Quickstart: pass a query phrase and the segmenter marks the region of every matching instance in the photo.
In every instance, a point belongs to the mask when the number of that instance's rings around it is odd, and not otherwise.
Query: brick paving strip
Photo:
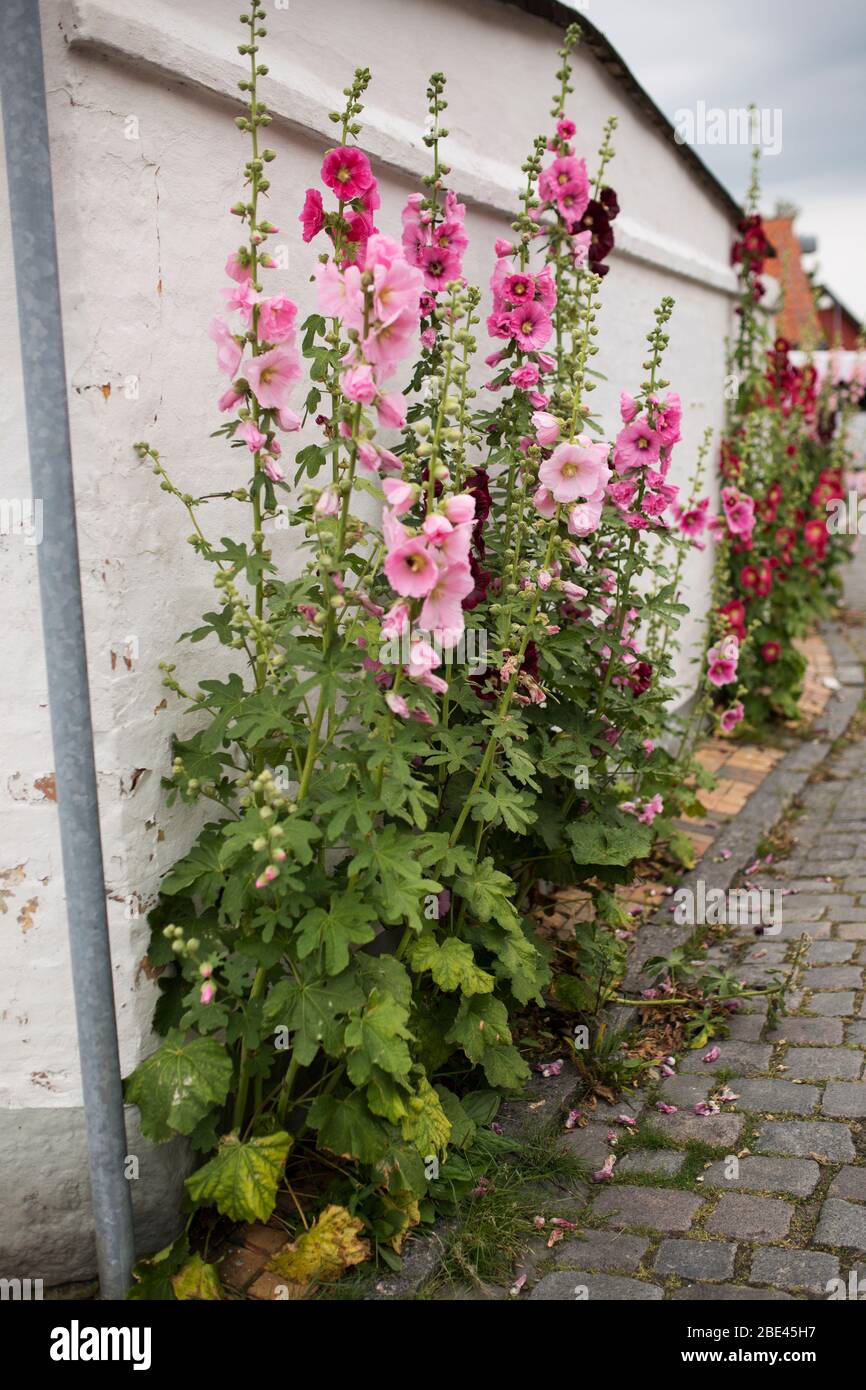
[[[729,928],[723,941],[707,951],[708,958],[753,986],[766,984],[774,968],[784,974],[801,950],[801,964],[783,1015],[770,1027],[765,1000],[744,1000],[713,1063],[703,1063],[705,1048],[678,1058],[677,1073],[628,1107],[648,1147],[629,1150],[617,1165],[613,1182],[595,1188],[580,1209],[580,1232],[550,1249],[539,1239],[525,1267],[531,1300],[823,1300],[866,1272],[866,736],[845,732],[863,683],[848,646],[827,636],[835,668],[820,661],[814,686],[841,686],[849,708],[836,719],[815,689],[807,691],[807,708],[817,717],[810,740],[769,769],[761,750],[735,750],[717,739],[704,748],[702,761],[718,776],[731,779],[705,801],[710,812],[731,815],[715,838],[703,837],[704,861],[684,880],[692,885],[701,877],[727,889],[797,792],[800,813],[789,822],[791,845],[767,872],[755,873],[760,887],[793,890],[783,898],[781,932],[756,938],[751,927]],[[691,927],[675,932],[659,916],[641,934],[627,983],[631,991],[647,984],[641,964],[689,937]],[[610,1151],[606,1124],[622,1106],[564,1141],[596,1167]],[[866,557],[859,556],[845,586],[855,622],[866,617]],[[716,1115],[698,1116],[692,1107],[719,1089],[722,1079],[739,1098]],[[866,656],[866,634],[847,629],[859,657]],[[679,1107],[671,1116],[656,1111],[658,1099]],[[719,847],[732,851],[719,866]]]
[[[579,1232],[550,1248],[540,1236],[516,1274],[528,1275],[523,1296],[533,1300],[826,1300],[830,1280],[866,1276],[866,733],[845,735],[862,695],[866,632],[831,624],[799,645],[810,662],[801,710],[813,723],[809,738],[784,751],[711,738],[699,756],[720,782],[714,792],[702,793],[709,821],[684,824],[703,858],[681,885],[730,888],[796,796],[801,806],[790,851],[759,886],[797,890],[783,898],[781,933],[756,940],[752,928],[736,928],[706,955],[754,986],[766,984],[774,967],[785,974],[805,934],[809,944],[786,1014],[771,1028],[765,999],[744,1000],[713,1064],[702,1063],[703,1049],[680,1057],[676,1075],[651,1092],[611,1106],[600,1102],[588,1127],[563,1136],[563,1144],[596,1169],[612,1149],[606,1136],[617,1114],[631,1114],[648,1144],[622,1155],[613,1182],[551,1202],[540,1194],[540,1209],[578,1221]],[[239,1228],[220,1272],[234,1296],[271,1300],[278,1282],[264,1267],[287,1234],[275,1225]],[[506,1132],[535,1128],[574,1100],[577,1077],[568,1067],[556,1080],[533,1077],[527,1095],[502,1107]],[[431,1235],[408,1241],[401,1274],[378,1280],[374,1297],[412,1298],[435,1269],[451,1223],[442,1222]],[[630,993],[645,987],[644,962],[687,940],[694,928],[675,928],[661,912],[638,933],[624,987]],[[866,624],[866,549],[849,569],[845,592],[856,623]],[[716,1115],[697,1116],[692,1107],[718,1089],[723,1079],[739,1098]],[[444,1291],[444,1297],[506,1299],[507,1288]],[[612,1027],[634,1022],[635,1010],[610,1008]],[[656,1099],[678,1106],[676,1114],[658,1113]]]

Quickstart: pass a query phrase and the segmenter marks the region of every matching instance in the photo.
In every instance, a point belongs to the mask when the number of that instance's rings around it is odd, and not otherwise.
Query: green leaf
[[[440,943],[432,934],[424,934],[411,948],[409,959],[414,970],[421,972],[429,970],[435,983],[445,991],[453,991],[459,988],[466,995],[492,992],[495,979],[476,964],[472,948],[465,942],[455,937],[448,937]]]
[[[192,888],[204,907],[214,905],[226,881],[220,858],[222,835],[220,828],[208,825],[204,829],[198,841],[186,856],[178,861],[161,883],[161,893],[170,896],[187,893]]]
[[[303,960],[315,950],[323,950],[328,975],[339,975],[349,963],[349,945],[366,943],[374,939],[375,933],[371,925],[377,914],[372,906],[353,893],[345,893],[330,900],[330,909],[314,908],[304,916],[298,924],[298,954]]]
[[[482,1065],[491,1085],[514,1089],[521,1085],[529,1075],[528,1066],[511,1042],[507,1011],[501,1000],[491,995],[476,995],[463,999],[447,1039],[460,1045],[470,1061]]]
[[[419,932],[423,930],[424,922],[421,911],[426,897],[440,893],[442,883],[425,878],[415,852],[417,841],[414,835],[401,832],[391,823],[370,839],[348,865],[349,878],[370,898],[383,922],[393,924],[406,920],[413,929]]]
[[[271,992],[265,1004],[264,1016],[267,1024],[284,1026],[292,1032],[292,1051],[301,1066],[309,1066],[320,1048],[333,1057],[341,1049],[344,1020],[349,1011],[360,1006],[364,1000],[364,993],[352,970],[330,978],[312,974],[302,975],[299,980],[287,979],[280,981]]]
[[[374,989],[361,1012],[352,1015],[346,1027],[344,1039],[349,1052],[347,1067],[349,1077],[356,1086],[368,1082],[374,1065],[397,1077],[408,1076],[413,1061],[405,1041],[413,1038],[407,1027],[408,1013],[394,997]]]
[[[647,857],[652,849],[653,833],[649,826],[642,825],[635,818],[628,825],[606,825],[595,820],[586,819],[574,822],[567,827],[566,834],[571,846],[572,857],[577,864],[622,865],[627,867],[633,860]]]
[[[141,1132],[147,1138],[157,1142],[168,1139],[175,1133],[188,1135],[214,1106],[221,1105],[227,1096],[232,1077],[232,1062],[224,1047],[214,1039],[195,1039],[187,1043],[182,1032],[173,1029],[159,1049],[139,1065],[125,1083],[125,1100],[138,1106],[141,1116]]]
[[[451,1126],[450,1145],[455,1148],[464,1149],[474,1141],[477,1128],[475,1121],[469,1115],[458,1097],[442,1085],[437,1085],[435,1089],[439,1097],[444,1112]]]
[[[517,927],[518,918],[509,896],[515,892],[515,885],[509,877],[495,868],[494,859],[487,857],[475,866],[471,873],[460,874],[454,882],[454,891],[467,901],[475,917],[481,922],[496,920],[505,928]]]
[[[388,1129],[372,1115],[361,1091],[337,1097],[331,1094],[317,1096],[308,1113],[308,1122],[318,1133],[320,1146],[339,1156],[368,1164],[376,1163],[388,1152],[391,1142]]]
[[[293,1140],[289,1134],[282,1131],[241,1142],[236,1132],[225,1136],[216,1155],[186,1180],[186,1187],[190,1197],[198,1205],[215,1204],[220,1213],[238,1221],[268,1221],[274,1209],[277,1190]]]

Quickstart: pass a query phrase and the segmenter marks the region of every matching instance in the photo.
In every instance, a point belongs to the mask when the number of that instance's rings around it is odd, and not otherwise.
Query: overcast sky
[[[866,0],[640,0],[588,0],[576,5],[605,34],[661,109],[675,123],[677,111],[695,110],[701,100],[706,108],[757,107],[781,111],[781,152],[762,160],[762,211],[771,214],[778,198],[795,203],[801,210],[796,225],[798,233],[817,236],[819,275],[855,314],[866,318]],[[698,145],[696,151],[740,202],[750,177],[748,150],[741,145]]]

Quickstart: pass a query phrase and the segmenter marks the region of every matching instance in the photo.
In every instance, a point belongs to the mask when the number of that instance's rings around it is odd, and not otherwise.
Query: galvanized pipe
[[[38,0],[3,0],[0,76],[33,502],[42,501],[43,538],[38,548],[38,565],[72,971],[101,1298],[123,1299],[129,1285],[134,1248],[130,1187],[123,1168],[127,1150],[115,1012],[89,696],[70,443],[46,103]]]

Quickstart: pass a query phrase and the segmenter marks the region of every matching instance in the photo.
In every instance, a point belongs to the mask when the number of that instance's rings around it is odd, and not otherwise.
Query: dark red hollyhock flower
[[[470,611],[486,599],[489,587],[493,576],[491,572],[484,569],[474,554],[470,552],[469,563],[471,574],[474,581],[474,587],[462,602],[463,610]]]
[[[613,221],[619,213],[620,209],[616,193],[610,186],[603,188],[598,199],[607,213],[609,220]]]
[[[486,702],[491,702],[497,699],[503,688],[503,683],[499,670],[489,669],[482,675],[469,677],[469,682],[478,698]],[[539,672],[539,663],[537,646],[534,642],[530,641],[527,646],[520,668],[520,673],[529,675],[533,680],[537,680]]]
[[[772,663],[778,660],[782,652],[781,644],[775,640],[771,640],[764,643],[761,648],[761,655],[763,660],[768,663]]]
[[[650,688],[652,681],[653,668],[651,663],[644,661],[637,661],[630,669],[628,683],[634,696],[638,696]]]
[[[610,268],[603,263],[614,247],[614,236],[609,215],[602,202],[591,199],[576,230],[591,230],[592,236],[588,256],[589,269],[594,273],[603,277]]]

